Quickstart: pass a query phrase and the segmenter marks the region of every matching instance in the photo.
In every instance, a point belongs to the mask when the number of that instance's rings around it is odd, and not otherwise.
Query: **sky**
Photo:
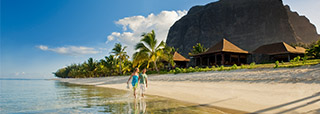
[[[38,78],[45,79],[54,78],[53,72],[57,71],[58,69],[74,63],[81,63],[85,61],[90,57],[98,60],[103,58],[109,54],[115,43],[120,43],[129,47],[127,49],[129,56],[134,52],[133,47],[139,41],[141,33],[155,30],[158,41],[165,40],[169,29],[172,24],[186,14],[191,7],[197,5],[204,5],[216,0],[1,0],[1,15],[0,66],[0,78]],[[318,13],[320,4],[320,0],[283,0],[284,4],[289,4],[292,10],[297,12],[301,15],[305,15],[317,28],[318,33],[320,33],[320,13]]]

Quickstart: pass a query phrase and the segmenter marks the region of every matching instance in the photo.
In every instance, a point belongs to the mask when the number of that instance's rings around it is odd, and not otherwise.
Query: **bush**
[[[289,61],[291,62],[289,63],[294,64],[294,60],[293,59]]]
[[[281,60],[281,64],[284,65],[284,62],[282,61]]]
[[[195,69],[191,67],[190,66],[187,70],[187,72],[195,72]]]
[[[279,66],[279,61],[276,61],[275,64],[274,68],[278,68]]]
[[[251,62],[253,63],[250,63],[249,69],[251,69],[255,68],[255,62]]]
[[[208,66],[202,70],[206,71],[204,72],[208,71],[212,71],[211,70]]]
[[[181,73],[186,73],[187,71],[185,68],[181,68]]]
[[[182,72],[182,70],[181,69],[177,67],[176,69],[175,67],[175,71],[174,74],[177,74]]]
[[[171,70],[170,69],[169,73],[175,73],[175,69]]]
[[[246,66],[242,64],[241,65],[241,69],[246,69]]]
[[[236,64],[235,64],[230,68],[233,70],[239,69],[238,68]]]
[[[166,74],[169,73],[165,70],[162,70],[161,69],[160,74]]]
[[[307,56],[304,56],[303,59],[303,64],[305,64],[307,59],[308,59]]]
[[[219,68],[218,66],[218,71],[223,71],[224,70],[224,66],[222,64]]]
[[[217,67],[213,66],[211,67],[212,71],[215,71],[215,68]]]
[[[307,55],[311,57],[315,57],[313,58],[319,59],[320,57],[320,40],[317,41],[311,45],[309,49],[306,50],[306,55]]]
[[[299,62],[301,58],[302,57],[298,56],[294,58],[294,62]]]

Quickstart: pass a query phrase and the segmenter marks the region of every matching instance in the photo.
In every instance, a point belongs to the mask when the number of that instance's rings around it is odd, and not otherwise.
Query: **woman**
[[[139,76],[138,72],[139,74],[139,70],[137,67],[135,70],[131,75],[127,82],[128,85],[130,80],[132,77],[132,83],[131,83],[133,87],[133,94],[136,99],[136,89],[138,85],[138,80]]]

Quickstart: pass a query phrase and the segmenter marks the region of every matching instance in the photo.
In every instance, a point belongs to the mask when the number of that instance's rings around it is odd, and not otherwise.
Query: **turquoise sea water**
[[[60,113],[65,114],[90,113],[94,114],[98,113],[117,114],[130,114],[153,113],[221,113],[221,110],[211,107],[192,104],[156,96],[146,96],[146,98],[138,99],[140,98],[134,99],[131,94],[131,91],[123,91],[114,89],[97,87],[91,86],[75,85],[52,80],[42,80],[10,79],[0,79],[1,88],[0,89],[0,114],[28,114],[37,113],[41,114],[46,113]]]

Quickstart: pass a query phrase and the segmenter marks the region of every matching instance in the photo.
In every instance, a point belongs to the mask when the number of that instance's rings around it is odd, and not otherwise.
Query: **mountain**
[[[168,34],[166,42],[168,46],[172,46],[179,49],[179,51],[183,56],[187,56],[193,46],[197,43],[203,44],[206,48],[210,47],[225,38],[244,50],[252,51],[262,45],[280,42],[285,42],[289,44],[298,43],[311,43],[320,39],[320,35],[316,31],[315,27],[305,16],[301,16],[296,12],[292,12],[288,6],[284,6],[282,0],[220,0],[220,1],[207,4],[203,6],[195,6],[190,9],[187,15],[186,15],[174,23],[171,27]]]

